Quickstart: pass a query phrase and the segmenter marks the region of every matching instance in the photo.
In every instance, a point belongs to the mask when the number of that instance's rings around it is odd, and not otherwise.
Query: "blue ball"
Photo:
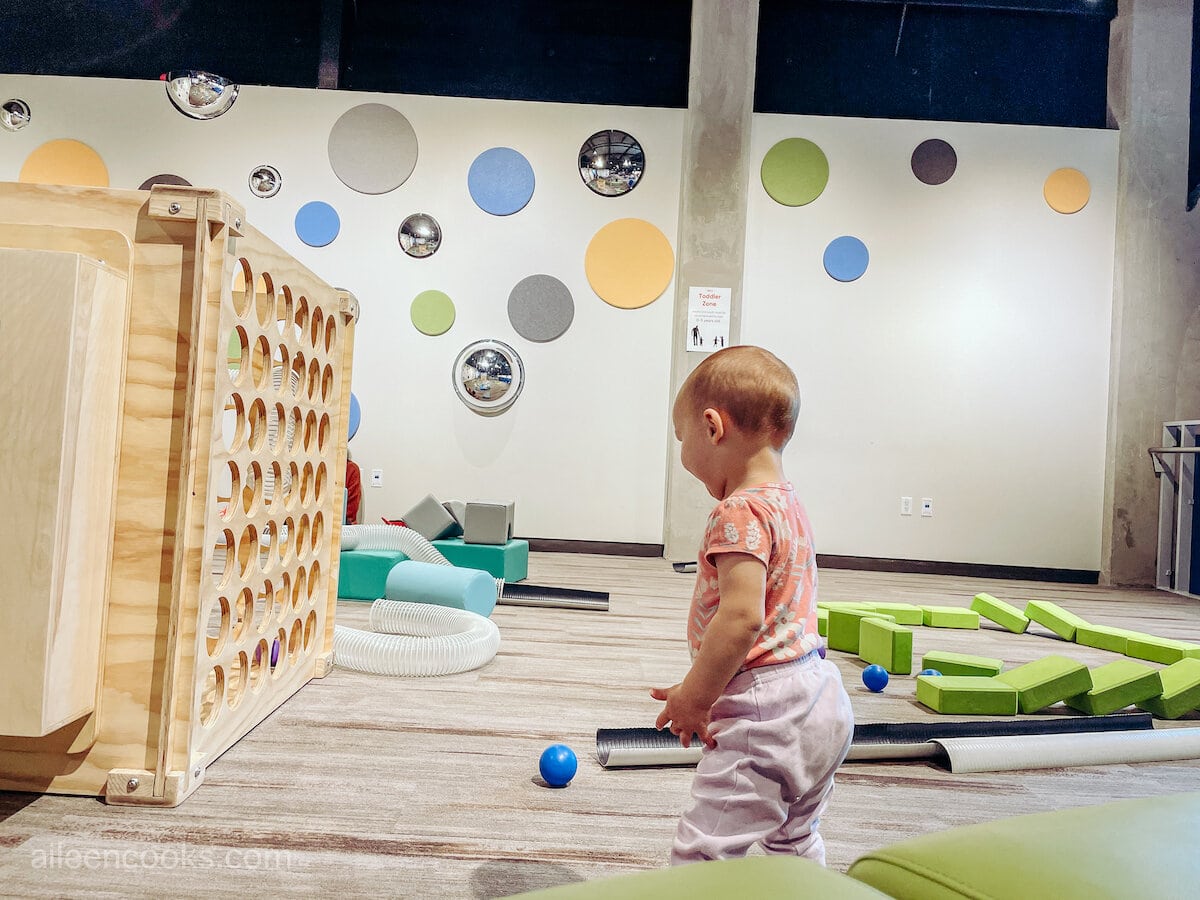
[[[552,787],[564,787],[568,785],[577,772],[578,763],[576,755],[571,748],[563,744],[555,744],[548,747],[542,752],[539,762],[539,769],[541,776],[546,783]]]
[[[866,667],[862,673],[862,679],[865,686],[873,692],[881,692],[887,684],[889,679],[888,673],[883,667],[876,664],[873,664]]]
[[[931,668],[920,670],[919,675],[934,676],[940,676],[943,674],[939,671]]]

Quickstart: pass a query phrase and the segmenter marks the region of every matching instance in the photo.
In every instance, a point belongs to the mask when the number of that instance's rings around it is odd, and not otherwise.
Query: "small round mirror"
[[[644,172],[645,162],[643,150],[634,137],[622,131],[606,130],[594,134],[585,141],[580,149],[579,162],[580,175],[589,189],[603,196],[622,196],[635,188]]]
[[[516,401],[523,387],[524,373],[522,360],[512,347],[498,340],[487,339],[474,342],[460,352],[455,362],[452,377],[455,390],[460,399],[473,411],[486,415],[494,415],[504,411]]]
[[[220,76],[196,70],[168,73],[166,85],[168,97],[179,111],[190,118],[204,120],[216,118],[229,110],[238,96],[239,86]]]
[[[281,175],[275,167],[268,165],[262,165],[255,168],[251,173],[248,180],[250,190],[256,196],[262,198],[269,198],[275,196],[281,188]]]
[[[415,258],[423,258],[433,255],[439,248],[442,237],[440,226],[432,216],[424,213],[416,213],[407,217],[400,226],[398,233],[398,239],[401,247],[406,254]]]
[[[15,132],[24,128],[29,124],[31,117],[29,106],[22,100],[13,98],[4,102],[0,110],[0,124],[7,130]]]

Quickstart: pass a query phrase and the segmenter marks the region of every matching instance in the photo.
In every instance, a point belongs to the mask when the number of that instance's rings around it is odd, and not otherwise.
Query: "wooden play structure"
[[[255,229],[238,203],[218,191],[158,185],[149,192],[1,183],[0,193],[0,375],[3,410],[0,539],[5,561],[0,591],[0,790],[99,795],[111,803],[176,806],[202,782],[208,765],[331,663],[356,300],[325,283]]]

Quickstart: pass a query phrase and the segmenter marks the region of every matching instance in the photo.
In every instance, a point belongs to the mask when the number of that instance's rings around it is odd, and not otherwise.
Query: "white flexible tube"
[[[417,561],[440,565],[452,565],[449,560],[420,533],[406,527],[383,524],[373,525],[343,525],[341,532],[340,550],[377,550],[382,549],[398,551]],[[497,600],[503,595],[504,578],[496,578]]]
[[[940,738],[933,741],[944,749],[949,759],[949,769],[955,773],[971,773],[1177,760],[1200,758],[1200,728],[1164,728],[1166,729],[1077,734],[1058,734],[968,738]]]
[[[336,664],[356,671],[386,675],[431,676],[459,673],[481,667],[493,659],[499,647],[499,632],[494,622],[473,612],[428,604],[399,602],[379,599],[371,607],[371,627],[382,634],[335,625],[334,650]]]

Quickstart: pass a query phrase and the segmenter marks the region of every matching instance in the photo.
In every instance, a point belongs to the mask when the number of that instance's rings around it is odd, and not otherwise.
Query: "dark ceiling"
[[[71,0],[21,3],[5,0],[0,19],[0,72],[145,78],[184,68],[205,69],[244,84],[645,106],[687,106],[691,0],[664,0],[631,4],[602,0],[446,0],[432,5],[373,0]],[[761,0],[755,109],[776,112],[1104,127],[1108,28],[1117,0],[872,0]]]

